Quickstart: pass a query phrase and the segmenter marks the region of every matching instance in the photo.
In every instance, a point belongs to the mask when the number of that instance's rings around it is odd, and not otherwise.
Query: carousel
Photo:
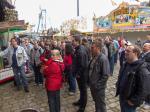
[[[134,3],[122,2],[116,9],[111,12],[106,16],[97,18],[95,16],[94,19],[94,32],[102,34],[103,33],[107,34],[111,34],[115,36],[120,36],[118,35],[127,36],[131,39],[131,38],[130,34],[133,33],[137,32],[139,33],[141,37],[145,37],[148,33],[150,30],[150,8],[147,4],[138,2]],[[132,34],[132,38],[133,37],[136,35]]]

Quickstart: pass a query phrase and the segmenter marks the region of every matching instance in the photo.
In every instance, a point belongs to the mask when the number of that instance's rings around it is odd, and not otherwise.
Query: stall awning
[[[26,30],[27,28],[25,24],[24,20],[18,20],[20,21],[16,21],[4,22],[0,22],[0,34],[5,33],[9,31],[10,32],[16,32]]]

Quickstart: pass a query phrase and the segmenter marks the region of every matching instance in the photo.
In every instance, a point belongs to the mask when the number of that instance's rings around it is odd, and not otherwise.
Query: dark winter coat
[[[77,75],[81,77],[85,77],[86,73],[85,75],[85,72],[88,66],[89,60],[88,62],[89,58],[89,55],[88,57],[87,49],[82,45],[80,45],[76,47],[75,50],[73,57],[73,74],[76,75]]]
[[[89,77],[89,82],[90,86],[94,88],[95,89],[104,89],[106,88],[106,84],[108,79],[108,77],[110,73],[110,68],[108,59],[102,52],[97,58],[95,62],[90,76]],[[90,65],[89,64],[89,68],[88,70],[90,69]]]
[[[46,62],[45,66],[48,66],[44,69],[43,73],[44,71],[45,81],[45,86],[48,91],[55,91],[60,90],[60,89],[62,86],[63,79],[63,75],[62,73],[64,70],[64,63],[62,62],[52,61],[54,60],[50,59]]]
[[[149,79],[150,72],[148,71],[146,63],[142,60],[137,60],[139,61],[136,61],[131,64],[125,63],[123,67],[121,67],[117,83],[116,85],[117,89],[116,96],[120,95],[124,100],[129,100],[136,106],[140,106],[143,102],[144,101],[147,94],[147,89],[150,84]]]

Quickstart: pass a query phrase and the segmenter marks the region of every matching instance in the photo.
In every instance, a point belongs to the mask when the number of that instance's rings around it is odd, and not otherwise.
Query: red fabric
[[[0,80],[0,84],[2,84],[8,81],[10,81],[14,79],[14,76],[13,76],[6,78],[2,80]]]
[[[119,39],[118,41],[120,48],[122,47],[122,43],[123,39]]]
[[[45,82],[45,86],[47,90],[52,91],[60,90],[61,86],[62,88],[62,82],[63,82],[62,78],[63,80],[62,73],[63,70],[64,72],[64,63],[62,62],[56,62],[51,59],[49,59],[47,63],[46,61],[46,64],[44,65],[49,66],[45,68],[44,71],[43,70],[46,79]],[[61,69],[62,67],[62,70]]]
[[[72,65],[72,55],[65,55],[64,57],[64,61],[65,67],[66,69]]]

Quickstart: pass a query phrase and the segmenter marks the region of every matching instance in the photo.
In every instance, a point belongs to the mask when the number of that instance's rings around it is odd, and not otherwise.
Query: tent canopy
[[[16,32],[26,30],[26,26],[24,22],[24,20],[20,20],[18,21],[12,21],[4,22],[0,22],[0,34],[8,32]]]
[[[10,28],[6,29],[0,29],[0,34],[2,34],[10,32],[17,32],[25,30],[25,29],[15,27],[13,28],[12,28],[8,29]]]

